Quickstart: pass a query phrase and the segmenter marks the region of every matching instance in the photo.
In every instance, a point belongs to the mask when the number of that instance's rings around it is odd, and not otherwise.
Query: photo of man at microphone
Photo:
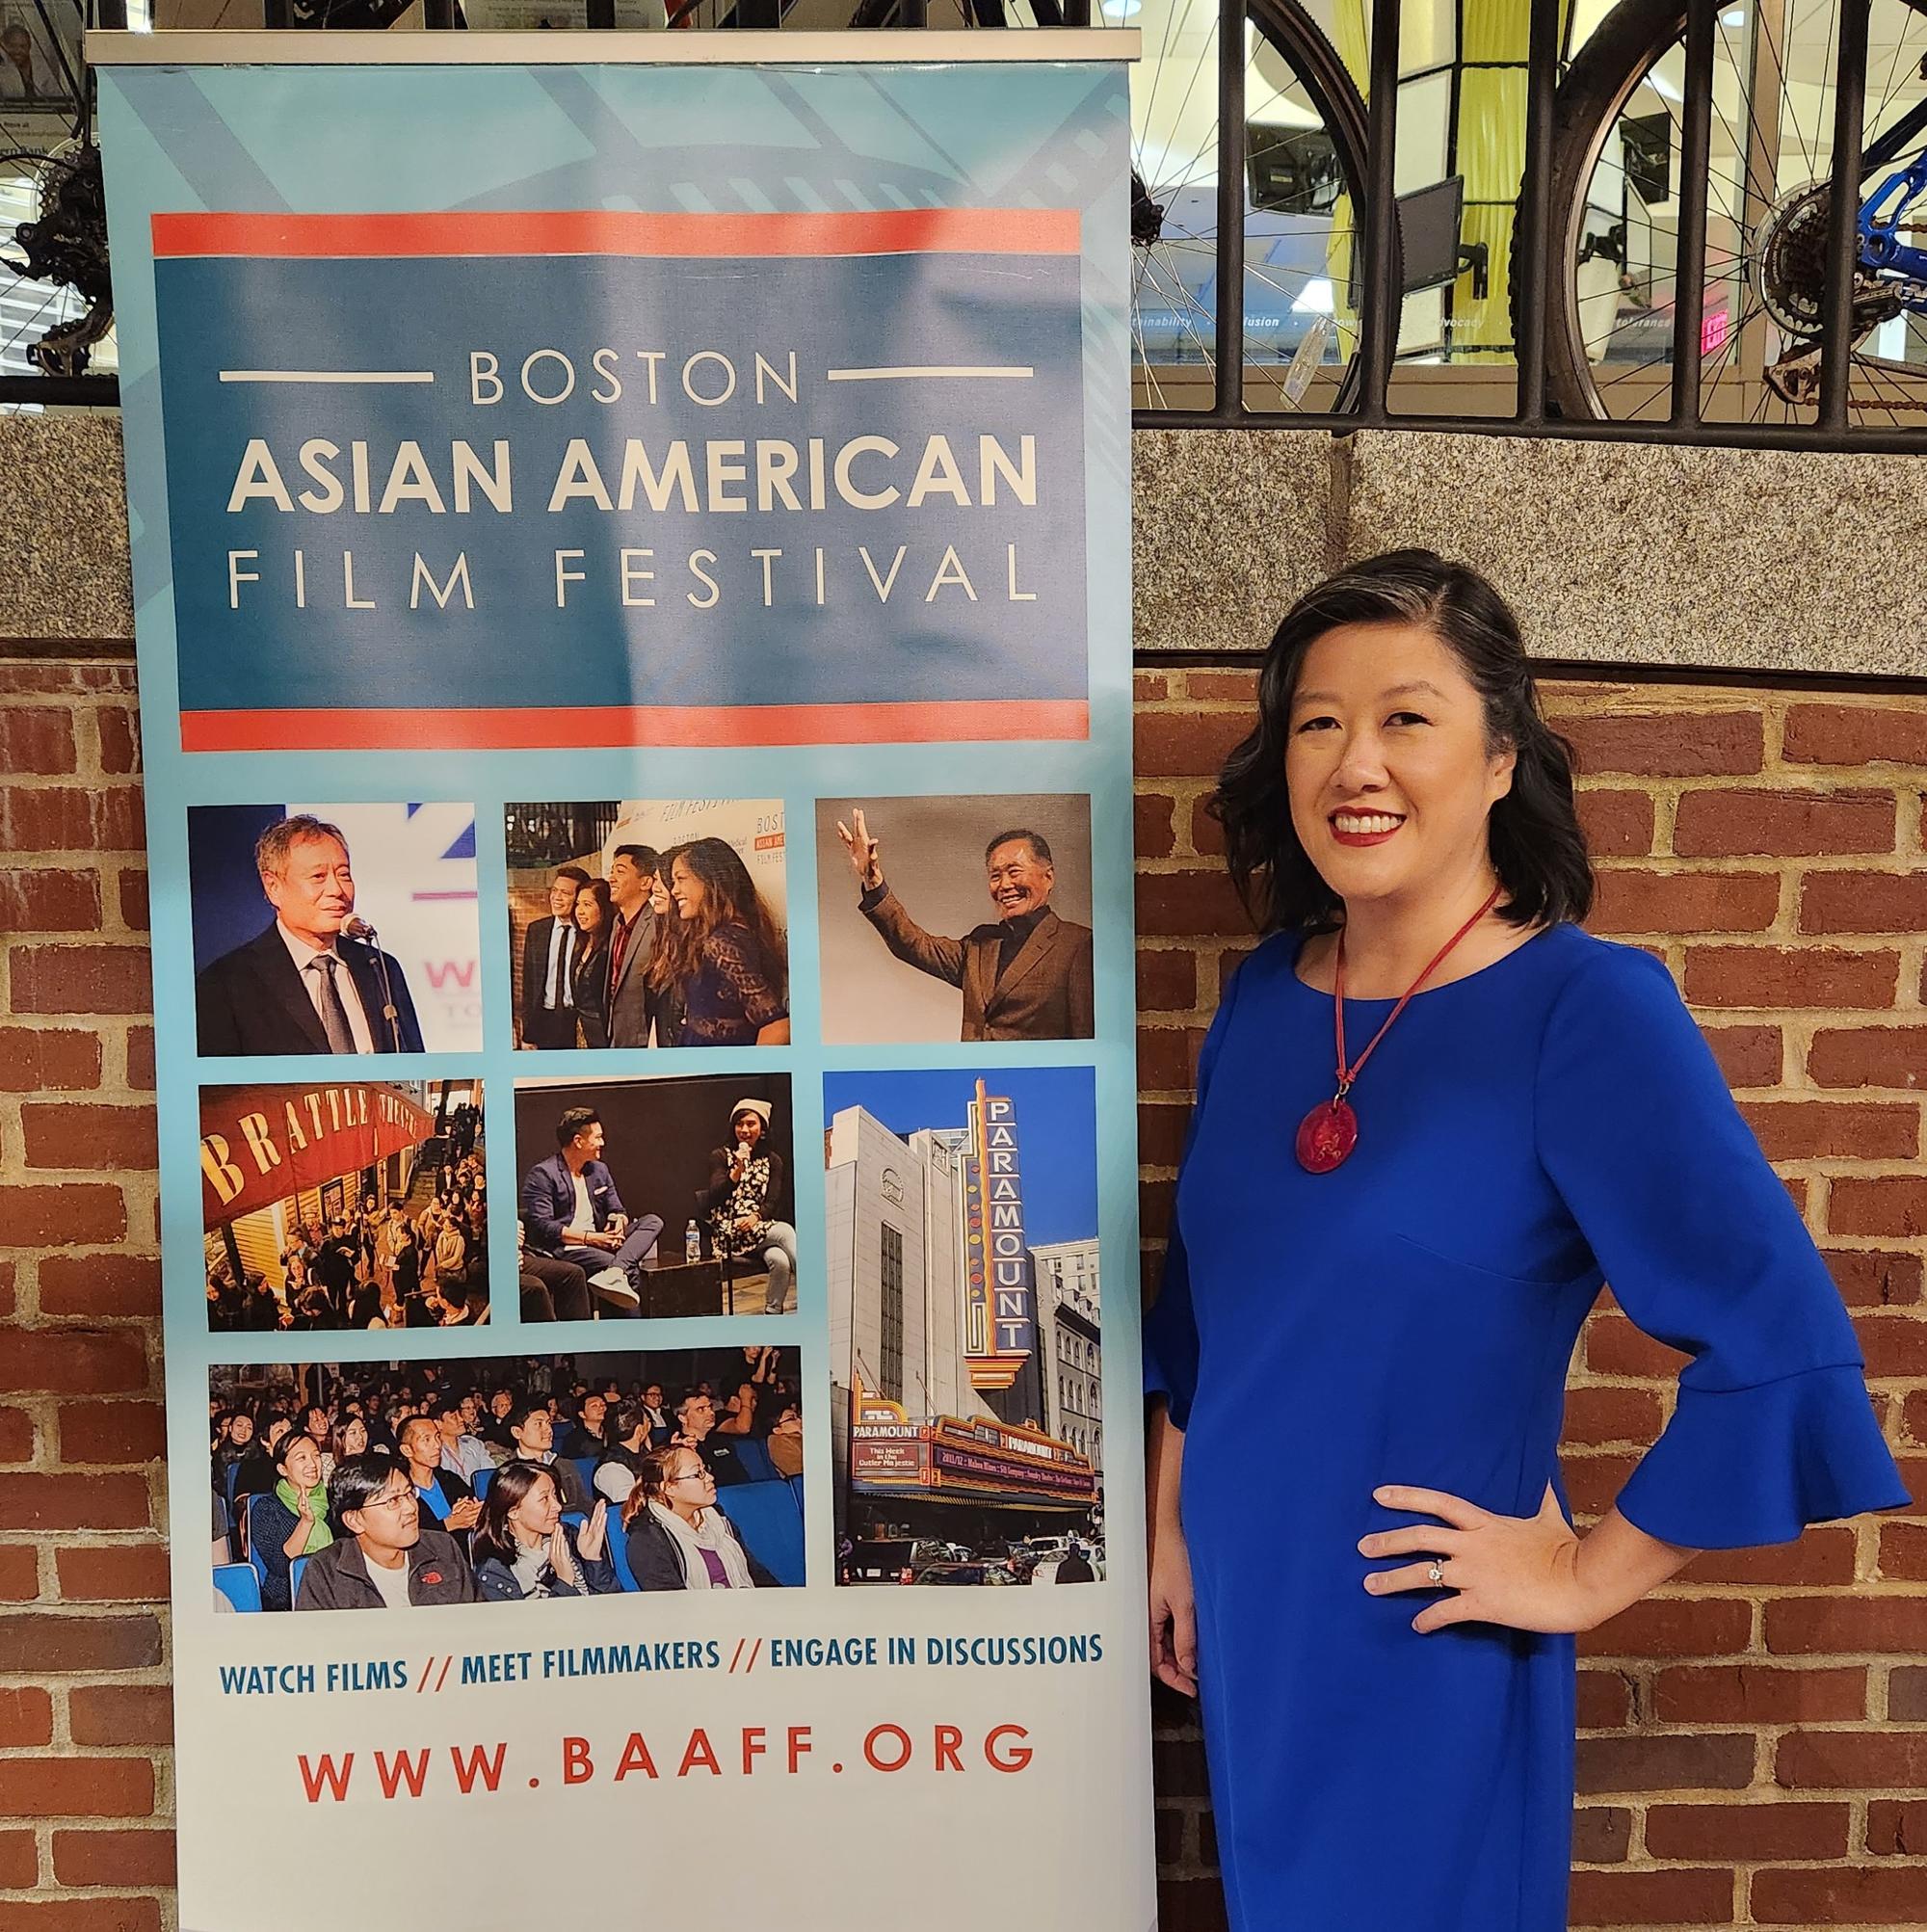
[[[408,1054],[478,1045],[480,996],[473,880],[473,810],[467,806],[206,807],[189,813],[195,920],[198,1045],[200,1055]],[[372,862],[372,876],[363,878],[354,860],[356,844]],[[428,997],[418,1009],[417,990],[426,980]]]

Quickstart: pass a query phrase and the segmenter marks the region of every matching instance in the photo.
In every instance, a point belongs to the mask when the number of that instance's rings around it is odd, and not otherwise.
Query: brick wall
[[[1855,1317],[1876,1400],[1919,1512],[1818,1528],[1784,1548],[1703,1555],[1672,1584],[1582,1639],[1573,1925],[1927,1925],[1927,1313],[1921,1295],[1927,1187],[1919,1162],[1927,1075],[1926,698],[1808,696],[1712,686],[1547,682],[1546,706],[1580,754],[1581,807],[1602,883],[1592,929],[1652,948],[1678,978],[1755,1130],[1805,1212]],[[1216,764],[1247,728],[1254,692],[1250,672],[1190,669],[1138,675],[1140,1122],[1148,1250],[1156,1253],[1167,1217],[1195,1057],[1225,974],[1250,943],[1202,807]],[[1606,1299],[1586,1326],[1571,1380],[1562,1455],[1581,1523],[1604,1510],[1667,1415],[1680,1356],[1642,1336]],[[1183,1702],[1160,1696],[1157,1721],[1164,1932],[1221,1925],[1201,1746]]]
[[[162,1513],[160,1377],[145,911],[131,672],[119,664],[0,664],[0,1932],[144,1932],[173,1923]],[[1547,694],[1587,760],[1583,806],[1606,879],[1597,926],[1658,947],[1681,978],[1753,1119],[1809,1216],[1855,1312],[1888,1431],[1915,1493],[1927,1496],[1927,1313],[1920,1278],[1927,1192],[1917,1162],[1927,1066],[1921,928],[1927,925],[1927,700],[1803,698],[1713,688],[1563,684]],[[1704,1560],[1584,1643],[1575,1925],[1927,1924],[1927,1507],[1919,1518],[1820,1529],[1787,1549]],[[1251,701],[1248,673],[1188,670],[1140,677],[1140,986],[1146,1222],[1154,1242],[1168,1200],[1192,1061],[1222,976],[1247,941],[1197,807]],[[1575,1507],[1601,1509],[1663,1417],[1676,1361],[1605,1307],[1585,1332],[1568,1416],[1567,1466]],[[1159,1700],[1157,1757],[1165,1932],[1219,1924],[1201,1747],[1180,1705]]]

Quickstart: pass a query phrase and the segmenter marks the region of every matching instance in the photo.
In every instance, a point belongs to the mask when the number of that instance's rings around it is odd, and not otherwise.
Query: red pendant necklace
[[[1489,913],[1499,898],[1502,887],[1498,887],[1422,969],[1355,1062],[1347,1063],[1344,1017],[1344,935],[1340,929],[1334,967],[1334,1019],[1337,1086],[1333,1098],[1312,1108],[1299,1125],[1294,1151],[1301,1165],[1312,1174],[1331,1173],[1349,1157],[1359,1139],[1359,1122],[1346,1098],[1367,1060],[1413,995],[1463,939]]]

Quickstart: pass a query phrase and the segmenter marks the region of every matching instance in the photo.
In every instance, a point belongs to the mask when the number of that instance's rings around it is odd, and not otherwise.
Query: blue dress
[[[1333,1089],[1333,998],[1296,978],[1300,935],[1267,940],[1231,980],[1205,1044],[1161,1294],[1147,1321],[1147,1383],[1185,1433],[1180,1500],[1196,1592],[1201,1700],[1228,1916],[1235,1932],[1561,1932],[1566,1925],[1574,1753],[1574,1639],[1471,1622],[1420,1635],[1409,1627],[1435,1591],[1368,1595],[1364,1575],[1421,1558],[1361,1556],[1362,1535],[1438,1519],[1376,1504],[1372,1489],[1387,1483],[1437,1488],[1510,1516],[1534,1516],[1557,1472],[1565,1375],[1577,1335],[1604,1282],[1640,1328],[1695,1358],[1679,1376],[1676,1414],[1621,1493],[1621,1513],[1653,1537],[1698,1548],[1787,1542],[1808,1523],[1909,1501],[1872,1413],[1850,1319],[1788,1195],[1758,1149],[1666,968],[1649,955],[1560,924],[1481,970],[1415,995],[1353,1091],[1360,1142],[1334,1173],[1307,1175],[1292,1152],[1299,1119]],[[1393,1002],[1347,999],[1347,1040],[1356,1054]]]

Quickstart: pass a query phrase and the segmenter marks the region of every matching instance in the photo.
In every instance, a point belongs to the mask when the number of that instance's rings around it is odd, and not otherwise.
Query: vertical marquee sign
[[[1135,1154],[1133,1118],[1130,796],[1127,31],[995,34],[95,36],[119,336],[151,856],[172,1539],[180,1923],[190,1932],[410,1926],[429,1909],[497,1924],[547,1923],[568,1897],[636,1895],[647,1922],[975,1928],[994,1894],[1036,1922],[1143,1932],[1153,1923],[1137,1424]],[[504,1441],[462,1469],[479,1518],[391,1461],[361,1493],[356,1435],[328,1436],[335,1486],[315,1522],[256,1457],[210,1461],[209,1405],[387,1430],[468,1387],[558,1395],[613,1381],[624,1394],[657,1382],[720,1485],[714,1510],[570,1508],[578,1581],[515,1565]],[[782,1158],[781,1204],[689,1205],[748,1098]],[[593,1253],[600,1197],[557,1155],[559,1114],[588,1099],[631,1217]],[[765,1349],[770,1411],[743,1437],[703,1434]],[[856,878],[833,828],[868,802],[889,887]],[[984,1885],[931,1885],[961,1841],[998,1846]],[[1073,1589],[922,1589],[900,1582],[1022,1579],[1046,1555]],[[876,1077],[899,1090],[826,1111],[836,1079]],[[661,892],[625,897],[640,854],[661,865]],[[607,1007],[584,992],[599,928]]]

